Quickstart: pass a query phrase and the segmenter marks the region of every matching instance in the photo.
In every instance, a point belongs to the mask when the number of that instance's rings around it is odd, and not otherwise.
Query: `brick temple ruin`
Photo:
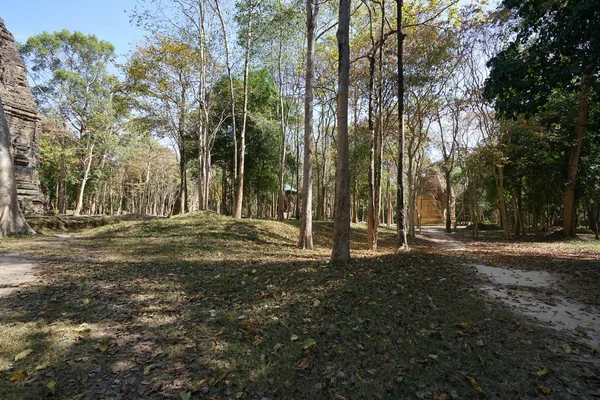
[[[27,80],[27,72],[24,64],[18,53],[13,35],[5,28],[4,21],[0,17],[0,100],[3,106],[10,132],[13,152],[13,158],[18,198],[22,210],[25,214],[40,213],[44,211],[44,197],[41,191],[38,171],[40,160],[40,146],[42,130],[40,116],[30,87]]]

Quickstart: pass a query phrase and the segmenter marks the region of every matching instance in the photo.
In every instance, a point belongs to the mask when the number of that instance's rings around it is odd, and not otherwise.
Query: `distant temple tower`
[[[41,125],[41,119],[30,87],[27,80],[27,72],[23,62],[18,53],[13,35],[5,28],[4,21],[0,17],[0,97],[6,116],[11,137],[18,199],[22,210],[25,214],[40,213],[44,211],[44,198],[41,191],[38,172],[40,159]]]
[[[431,166],[425,169],[425,174],[421,179],[417,188],[415,222],[419,226],[430,226],[434,225],[441,226],[446,224],[446,200],[447,196],[446,189],[446,182],[444,176],[434,167]],[[451,195],[450,211],[453,224],[455,220],[455,198]]]

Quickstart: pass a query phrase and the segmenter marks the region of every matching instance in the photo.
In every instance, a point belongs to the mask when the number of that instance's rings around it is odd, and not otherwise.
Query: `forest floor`
[[[600,243],[585,236],[578,240],[559,242],[505,241],[486,231],[480,240],[471,239],[466,231],[450,234],[434,229],[423,230],[407,252],[395,253],[395,229],[381,227],[379,252],[365,250],[366,226],[353,225],[352,262],[347,267],[328,263],[332,223],[315,222],[315,251],[297,250],[298,222],[292,221],[235,220],[211,214],[194,214],[170,219],[125,222],[70,234],[51,234],[10,238],[0,243],[0,260],[9,265],[7,254],[19,254],[18,262],[34,264],[35,280],[0,296],[0,398],[129,399],[375,399],[458,399],[595,398],[600,395],[600,366],[597,319],[600,303]]]

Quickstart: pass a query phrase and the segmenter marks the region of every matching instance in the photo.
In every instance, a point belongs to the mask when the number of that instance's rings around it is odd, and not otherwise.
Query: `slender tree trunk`
[[[233,178],[232,187],[235,193],[237,182],[238,160],[237,138],[236,121],[236,110],[233,77],[232,69],[230,59],[228,40],[226,26],[221,11],[219,1],[221,0],[215,0],[215,9],[221,26],[224,43],[226,64],[230,94],[230,101],[232,124],[233,144],[234,148]],[[235,203],[231,208],[235,210]],[[223,202],[227,201],[224,197]]]
[[[307,52],[305,82],[305,99],[304,153],[304,157],[302,195],[302,201],[301,222],[299,244],[299,248],[309,249],[313,249],[312,220],[312,170],[314,145],[313,142],[313,103],[314,51],[316,24],[319,4],[318,0],[306,0],[307,22]]]
[[[339,22],[337,35],[339,58],[338,83],[337,106],[337,168],[334,217],[334,234],[331,261],[347,263],[350,258],[350,201],[349,178],[349,155],[348,132],[348,95],[350,60],[349,32],[350,18],[350,0],[340,0],[339,15]]]
[[[596,223],[594,231],[594,234],[597,240],[600,238],[599,235],[598,231],[600,231],[600,201],[597,201],[596,208]]]
[[[571,237],[576,237],[576,206],[575,195],[576,181],[583,138],[585,134],[589,111],[589,104],[590,90],[589,77],[585,74],[582,78],[578,102],[577,118],[575,128],[575,134],[576,144],[568,151],[567,183],[564,190],[563,211],[563,225],[565,233]]]
[[[452,224],[453,208],[452,204],[453,196],[451,184],[451,168],[445,168],[446,192],[446,218],[445,225],[446,233],[452,233]]]
[[[86,161],[85,169],[83,178],[82,178],[77,199],[76,207],[74,211],[74,216],[79,216],[83,208],[83,199],[87,182],[89,178],[89,174],[90,172],[93,159],[93,155],[94,143],[92,143],[89,147],[87,156]]]
[[[384,33],[386,16],[385,15],[385,0],[381,0],[381,7],[380,41],[379,50],[378,71],[377,124],[377,131],[375,139],[375,150],[376,154],[375,158],[374,179],[374,213],[376,220],[374,225],[373,248],[377,250],[378,242],[378,230],[380,222],[381,208],[381,198],[382,194],[381,187],[382,163],[383,157],[383,104],[383,69],[384,63],[383,54],[383,50],[385,42],[385,37]]]
[[[494,168],[494,174],[498,195],[500,215],[501,224],[504,231],[504,235],[506,240],[510,240],[512,238],[506,203],[504,196],[504,165],[499,165]]]
[[[245,149],[245,138],[247,121],[248,107],[248,88],[249,84],[248,80],[252,38],[253,4],[249,4],[246,44],[244,61],[243,98],[242,127],[240,137],[239,160],[238,169],[237,190],[235,200],[235,209],[233,218],[240,219],[242,215],[242,208],[244,184],[244,171]]]
[[[387,219],[386,224],[388,228],[391,226],[393,218],[392,203],[392,198],[390,190],[390,178],[388,174],[388,176],[386,185],[387,201]]]
[[[408,236],[414,239],[416,235],[415,228],[416,197],[415,189],[414,174],[414,160],[413,156],[410,152],[408,155],[408,172],[407,176],[408,188]]]
[[[353,197],[352,218],[352,223],[358,223],[358,195],[359,197],[357,181],[356,176],[353,183]]]
[[[300,197],[300,172],[299,165],[300,161],[299,130],[298,122],[296,125],[296,133],[295,131],[296,137],[296,191],[295,214],[295,218],[300,221],[300,206],[301,202]]]
[[[60,163],[60,175],[59,182],[58,205],[58,212],[61,214],[66,214],[67,205],[66,204],[66,162],[64,154],[64,149],[61,148]]]
[[[404,110],[404,91],[403,50],[403,44],[405,36],[402,28],[403,24],[402,17],[403,0],[396,0],[397,4],[397,21],[398,31],[397,36],[398,82],[398,109],[399,131],[398,153],[397,196],[397,214],[398,236],[398,242],[399,250],[408,249],[406,233],[406,228],[404,198],[403,170],[404,158],[404,122],[403,118]]]
[[[283,221],[286,202],[285,187],[285,172],[286,150],[286,119],[284,106],[283,79],[281,68],[282,56],[282,40],[279,44],[278,63],[279,90],[280,125],[282,138],[281,142],[279,162],[279,182],[278,205],[277,219]]]
[[[376,241],[376,221],[377,217],[375,211],[375,199],[376,195],[375,190],[375,156],[376,138],[373,117],[374,112],[373,107],[375,60],[374,56],[371,53],[368,58],[369,62],[368,99],[368,118],[369,140],[369,157],[368,180],[367,228],[367,245],[368,249],[375,250],[377,246]]]
[[[18,201],[13,160],[12,154],[10,134],[2,104],[0,102],[0,237],[6,236],[10,234],[31,234],[35,233],[28,225],[23,214]]]

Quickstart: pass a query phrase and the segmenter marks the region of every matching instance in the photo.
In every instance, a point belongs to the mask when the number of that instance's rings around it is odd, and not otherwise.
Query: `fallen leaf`
[[[312,338],[307,338],[303,343],[303,344],[302,348],[305,350],[310,348],[316,345],[317,344],[315,340]]]
[[[11,373],[10,381],[14,381],[22,379],[25,379],[27,376],[27,372],[23,370],[19,370],[21,371],[17,371],[12,374]]]
[[[313,303],[313,306],[317,307],[318,306],[321,304],[320,300],[316,299]]]
[[[241,399],[243,397],[244,393],[245,392],[238,392],[235,394],[235,398],[237,399]]]
[[[37,365],[35,368],[36,371],[42,370],[46,368],[50,365],[49,362],[44,362],[44,363]]]
[[[571,347],[567,344],[564,344],[562,347],[563,351],[568,354],[572,352],[572,351]]]
[[[467,376],[466,377],[467,379],[470,383],[475,391],[479,393],[484,393],[483,389],[481,387],[474,378]]]
[[[299,337],[297,335],[293,334],[291,336],[291,341],[295,341],[299,339]]]
[[[56,390],[56,383],[53,379],[52,381],[48,382],[46,386],[50,391],[52,395],[54,395]]]
[[[106,352],[109,346],[108,343],[101,343],[98,345],[98,349],[102,352]]]
[[[303,370],[309,367],[310,362],[308,358],[303,358],[300,363],[296,366],[295,365],[294,370]]]
[[[546,395],[551,393],[551,389],[547,387],[543,386],[539,386],[538,388],[542,393],[546,394]]]
[[[557,306],[557,305],[556,301],[555,301],[551,299],[547,300],[546,299],[545,303],[551,306]]]
[[[471,328],[471,324],[468,322],[461,322],[459,323],[455,323],[453,326],[456,328],[469,329]]]
[[[31,349],[26,349],[18,354],[14,357],[14,361],[18,361],[25,358],[26,357],[34,351]]]
[[[151,371],[155,366],[156,368],[156,364],[152,364],[145,367],[143,373],[145,375],[149,375]]]
[[[547,368],[543,368],[543,369],[536,372],[536,375],[539,377],[543,376],[549,373],[551,371]]]

